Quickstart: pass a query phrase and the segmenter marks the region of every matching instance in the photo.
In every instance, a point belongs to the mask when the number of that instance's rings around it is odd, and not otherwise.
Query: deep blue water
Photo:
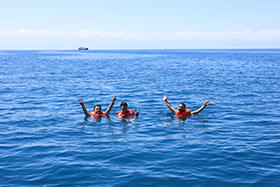
[[[253,50],[100,50],[78,51],[0,51],[0,182],[1,186],[279,186],[280,178],[280,49],[255,49]],[[177,109],[179,102],[184,102],[192,110],[196,110],[203,105],[204,100],[210,99],[212,103],[200,113],[192,116],[184,121],[175,118],[161,98],[166,94],[173,107]],[[96,104],[101,104],[104,112],[112,100],[114,94],[118,96],[109,118],[95,119],[91,117],[86,118],[77,99],[82,98],[88,111],[91,112]],[[140,114],[138,118],[123,120],[117,118],[115,113],[120,110],[119,106],[122,101],[127,101],[129,109],[139,108]]]

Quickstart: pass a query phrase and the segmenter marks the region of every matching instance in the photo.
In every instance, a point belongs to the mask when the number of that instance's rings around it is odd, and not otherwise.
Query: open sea
[[[46,187],[57,186],[235,186],[280,186],[280,49],[254,49],[212,50],[91,50],[87,51],[69,50],[60,50],[0,51],[0,186],[42,186]],[[171,105],[177,109],[180,102],[184,102],[190,110],[196,110],[202,106],[205,100],[210,99],[211,103],[200,113],[183,120],[176,119],[162,99],[166,94]],[[95,105],[100,104],[104,112],[111,102],[114,95],[118,96],[109,118],[97,119],[85,116],[78,100],[82,98],[88,111],[92,112]],[[139,117],[122,120],[116,116],[122,101],[127,101],[129,109],[139,108]]]

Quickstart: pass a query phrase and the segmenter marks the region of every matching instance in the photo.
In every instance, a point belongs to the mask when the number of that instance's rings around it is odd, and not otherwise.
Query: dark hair
[[[186,108],[186,105],[183,103],[182,103],[178,104],[181,105],[181,104],[185,107],[183,108]]]
[[[120,107],[121,107],[125,105],[127,106],[127,103],[126,102],[122,102],[120,105]]]
[[[99,105],[95,105],[94,109],[94,111],[96,107],[99,106],[100,108],[100,110],[101,108],[102,110],[101,105],[97,104]]]

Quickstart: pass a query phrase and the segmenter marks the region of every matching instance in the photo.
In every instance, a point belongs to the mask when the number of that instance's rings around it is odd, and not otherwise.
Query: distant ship
[[[88,50],[90,48],[86,47],[79,47],[78,50]]]

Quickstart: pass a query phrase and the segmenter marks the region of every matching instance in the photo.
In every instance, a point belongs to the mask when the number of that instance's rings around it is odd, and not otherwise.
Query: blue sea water
[[[0,51],[0,186],[280,186],[280,49],[236,49],[234,50],[129,50],[49,51]],[[212,102],[200,113],[183,120],[176,119],[161,98],[166,94],[172,107],[177,108],[179,103],[183,102],[193,111],[201,107],[207,98]],[[88,111],[91,112],[96,104],[100,104],[105,112],[115,94],[118,98],[108,118],[97,119],[85,116],[79,103],[78,99],[82,98]],[[123,120],[119,119],[116,114],[122,101],[127,101],[129,109],[139,108],[140,117]]]

